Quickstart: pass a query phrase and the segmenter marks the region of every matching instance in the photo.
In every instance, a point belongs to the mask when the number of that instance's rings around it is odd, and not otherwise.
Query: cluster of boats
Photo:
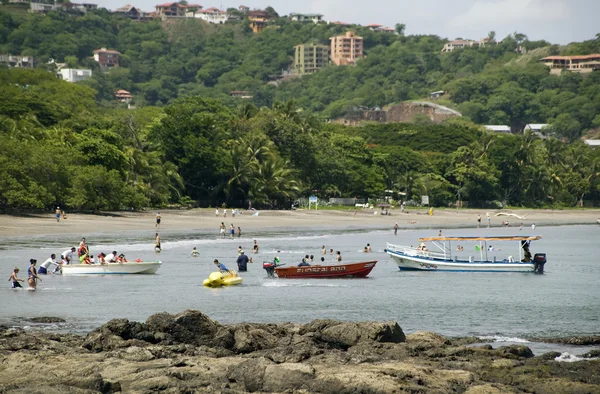
[[[418,247],[387,244],[385,251],[396,263],[400,270],[435,271],[496,272],[524,272],[543,273],[547,255],[538,252],[532,257],[530,247],[532,241],[539,240],[542,236],[522,236],[464,237],[441,236],[437,237],[420,238]],[[377,259],[354,263],[328,265],[286,266],[276,260],[272,262],[264,262],[263,266],[269,278],[294,279],[338,278],[363,278],[368,276],[377,263]],[[118,274],[155,274],[161,265],[161,261],[149,262],[137,261],[100,264],[73,264],[62,266],[63,275]],[[210,274],[204,282],[205,286],[212,287],[229,286],[241,284],[243,280],[235,271],[218,271]],[[493,248],[490,243],[516,241],[515,256],[508,255],[498,258],[501,250]],[[475,243],[472,255],[462,244],[470,242]],[[426,243],[431,243],[433,250],[429,249]],[[457,246],[453,249],[453,241]]]

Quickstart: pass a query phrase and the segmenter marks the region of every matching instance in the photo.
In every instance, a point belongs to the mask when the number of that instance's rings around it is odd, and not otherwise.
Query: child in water
[[[15,267],[9,279],[9,281],[12,281],[11,288],[22,288],[22,287],[19,282],[24,282],[24,279],[18,278],[19,268],[17,268]]]
[[[191,256],[194,257],[198,257],[200,254],[196,247],[194,247],[191,253]]]

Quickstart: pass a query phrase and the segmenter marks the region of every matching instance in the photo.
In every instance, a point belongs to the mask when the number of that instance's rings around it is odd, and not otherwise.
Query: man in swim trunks
[[[60,207],[57,207],[55,211],[55,216],[58,223],[60,221],[61,213]]]
[[[58,266],[59,264],[56,260],[56,256],[55,254],[51,254],[51,256],[41,264],[39,269],[38,274],[44,274],[44,275],[48,274],[48,270],[52,264]]]
[[[156,223],[155,227],[156,227],[160,228],[161,218],[160,212],[157,212],[156,217]]]
[[[72,248],[65,251],[62,255],[67,265],[72,263],[72,258],[76,251],[76,249],[77,248],[73,247]]]

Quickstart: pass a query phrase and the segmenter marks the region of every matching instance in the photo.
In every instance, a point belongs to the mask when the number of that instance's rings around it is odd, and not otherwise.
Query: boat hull
[[[62,275],[108,275],[115,274],[119,275],[130,274],[155,274],[162,264],[161,262],[129,262],[125,263],[89,264],[82,264],[64,265],[62,268]]]
[[[375,266],[378,261],[369,261],[365,262],[324,266],[318,265],[297,267],[275,268],[275,272],[279,278],[299,279],[330,278],[362,278],[367,276]]]
[[[418,256],[411,256],[403,253],[388,250],[387,252],[397,264],[400,270],[425,271],[443,271],[466,272],[534,272],[534,264],[521,262],[498,262],[486,261],[480,262],[458,261],[451,261],[434,259]]]

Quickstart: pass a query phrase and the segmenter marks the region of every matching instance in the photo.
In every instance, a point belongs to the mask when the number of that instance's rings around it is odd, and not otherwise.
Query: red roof
[[[122,89],[120,91],[119,89],[116,93],[115,91],[115,94],[131,94],[130,92]]]
[[[183,7],[187,8],[198,8],[203,7],[199,4],[188,4]]]
[[[366,25],[366,27],[380,27],[383,25],[377,24],[368,24],[370,25]]]
[[[167,3],[154,6],[156,7],[167,8],[172,6],[176,4],[178,5],[178,3],[174,2],[170,2],[172,3]]]

